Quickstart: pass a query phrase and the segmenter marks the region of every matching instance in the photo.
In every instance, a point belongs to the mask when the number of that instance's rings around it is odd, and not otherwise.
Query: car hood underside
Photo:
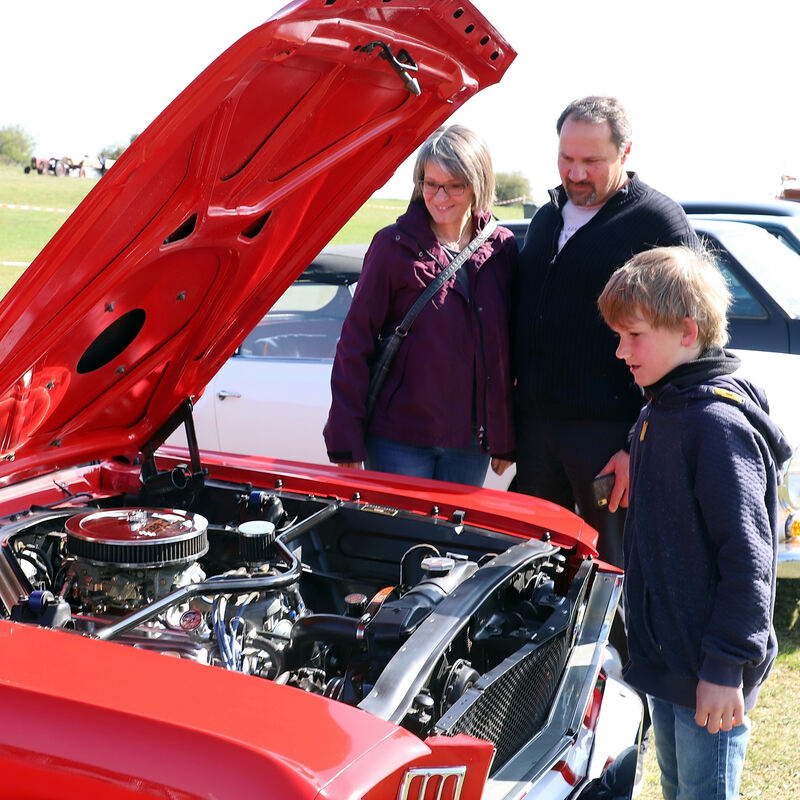
[[[190,84],[134,142],[76,210],[0,304],[0,481],[95,458],[135,455],[147,442],[161,443],[164,426],[187,399],[195,398],[246,334],[327,241],[425,137],[480,88],[498,81],[516,53],[468,3],[364,0],[320,4],[305,0],[292,5],[235,43]]]

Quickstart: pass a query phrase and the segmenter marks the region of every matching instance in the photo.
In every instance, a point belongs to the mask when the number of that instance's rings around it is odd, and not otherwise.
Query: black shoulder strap
[[[427,287],[409,310],[395,331],[401,336],[406,335],[417,315],[425,305],[483,243],[495,229],[498,222],[491,216],[486,225],[455,258],[451,261]],[[420,247],[438,263],[438,259],[421,245],[412,234],[407,234],[413,237]]]

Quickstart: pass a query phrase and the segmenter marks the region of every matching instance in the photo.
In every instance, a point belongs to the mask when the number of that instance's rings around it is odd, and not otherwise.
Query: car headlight
[[[800,447],[787,463],[782,472],[779,484],[779,498],[784,511],[785,521],[785,534],[787,539],[800,539]]]
[[[779,496],[784,506],[790,510],[800,511],[800,448],[796,450],[783,469],[779,484]]]

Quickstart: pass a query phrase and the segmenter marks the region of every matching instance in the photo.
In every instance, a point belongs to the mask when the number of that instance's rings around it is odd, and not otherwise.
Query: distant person
[[[624,169],[631,147],[631,128],[626,111],[616,98],[586,97],[568,104],[555,125],[559,137],[558,166],[562,184],[551,192],[551,200],[536,213],[529,226],[520,258],[520,286],[517,298],[515,334],[516,372],[517,490],[546,499],[578,512],[599,532],[599,555],[608,562],[621,567],[624,513],[608,514],[627,504],[627,437],[643,401],[627,370],[614,358],[615,340],[597,312],[596,300],[611,274],[634,254],[658,245],[697,244],[697,238],[680,206]],[[615,473],[615,482],[606,506],[598,508],[593,491],[593,478],[602,473]]]
[[[721,348],[727,340],[726,311],[731,298],[724,278],[712,259],[687,248],[670,246],[638,254],[613,274],[598,300],[602,316],[619,339],[616,354],[648,397],[633,433],[630,463],[629,507],[625,527],[625,592],[629,661],[623,673],[626,682],[649,696],[663,795],[666,800],[733,799],[738,795],[750,725],[747,717],[776,656],[777,643],[772,623],[775,596],[778,529],[777,472],[792,450],[770,417],[764,391],[734,374],[740,360]]]
[[[514,444],[511,397],[510,336],[511,284],[517,256],[514,235],[498,226],[418,314],[392,362],[372,415],[367,419],[366,408],[371,362],[375,356],[378,337],[391,335],[423,291],[490,221],[496,183],[488,148],[482,139],[465,127],[454,125],[437,130],[421,147],[414,168],[414,189],[408,209],[397,222],[377,232],[365,257],[363,270],[338,345],[331,377],[332,403],[324,434],[330,460],[342,465],[469,484],[482,485],[490,462],[499,475],[509,466]]]

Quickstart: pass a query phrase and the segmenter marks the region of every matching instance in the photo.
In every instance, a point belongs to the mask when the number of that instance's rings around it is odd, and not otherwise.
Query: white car
[[[328,464],[322,433],[330,404],[330,371],[341,326],[346,315],[367,245],[339,245],[326,248],[266,315],[209,384],[193,411],[198,439],[202,448],[246,454],[263,454],[305,462]],[[697,218],[692,221],[699,235],[714,249],[735,298],[729,315],[730,345],[743,361],[740,372],[766,389],[772,414],[796,449],[800,446],[800,416],[796,410],[798,382],[800,378],[800,257],[768,233],[754,225]],[[787,469],[781,491],[785,514],[785,541],[781,542],[779,575],[800,577],[800,455],[796,455]],[[485,486],[506,490],[513,478],[513,469],[499,477],[490,471]],[[529,220],[503,222],[515,232],[521,245]],[[174,444],[186,443],[181,430],[167,441]]]
[[[245,454],[263,454],[296,461],[329,464],[322,433],[331,402],[330,373],[337,343],[361,270],[367,244],[330,245],[319,254],[256,327],[208,385],[193,412],[198,441],[204,449]],[[507,489],[514,475],[513,468],[500,477],[489,470],[485,485],[490,488]],[[185,433],[180,428],[166,443],[186,445]]]

